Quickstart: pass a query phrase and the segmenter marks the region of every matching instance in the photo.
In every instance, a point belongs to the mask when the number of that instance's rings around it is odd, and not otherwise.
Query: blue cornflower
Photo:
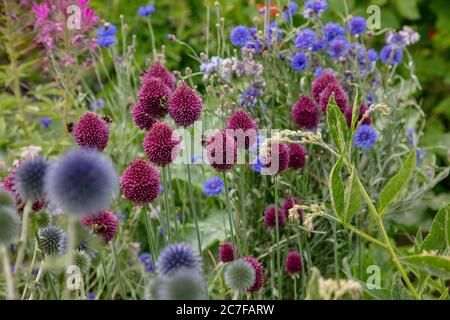
[[[288,4],[287,8],[283,11],[283,17],[285,21],[289,21],[296,13],[298,8],[298,4],[296,2],[290,1]]]
[[[87,296],[88,299],[90,300],[94,300],[95,298],[95,293],[93,292],[89,292]]]
[[[256,152],[260,146],[265,140],[265,138],[262,134],[258,135],[256,142],[252,145],[250,146],[249,151],[252,152]]]
[[[258,173],[261,173],[263,169],[263,164],[260,157],[258,156],[252,160],[251,165],[252,170],[253,170]]]
[[[116,35],[117,31],[117,27],[112,24],[109,24],[104,26],[97,29],[97,42],[99,46],[104,47],[109,47],[116,44],[117,42]]]
[[[296,39],[295,40],[295,44],[296,48],[301,49],[307,49],[312,48],[315,43],[317,39],[315,31],[309,28],[308,28],[301,30],[297,35]]]
[[[366,28],[366,19],[362,17],[358,16],[356,16],[351,19],[351,20],[347,22],[347,28],[351,35],[361,35],[365,32]]]
[[[152,257],[150,253],[146,252],[140,255],[139,258],[140,263],[144,265],[145,271],[150,272],[148,273],[153,272],[153,268]]]
[[[367,59],[371,62],[376,62],[378,59],[378,53],[373,49],[368,49],[367,52]]]
[[[369,106],[373,104],[377,101],[377,98],[375,94],[370,93],[367,95],[367,99],[366,97]]]
[[[93,101],[89,104],[88,109],[92,111],[96,111],[103,108],[105,106],[105,102],[104,100],[100,98],[95,101]]]
[[[320,16],[328,7],[327,1],[325,0],[309,0],[305,2],[305,7],[304,14],[303,14],[306,19],[316,17],[320,17]]]
[[[408,144],[412,146],[416,146],[416,132],[414,127],[411,127],[407,129],[407,138]]]
[[[279,55],[279,59],[282,61],[285,61],[286,59],[286,55],[284,53],[280,53]]]
[[[154,13],[155,12],[155,8],[154,5],[148,5],[146,6],[142,6],[138,8],[138,15],[141,16],[145,17],[150,15]]]
[[[347,54],[350,48],[350,44],[347,39],[346,39],[342,37],[332,40],[330,43],[327,51],[331,58],[335,59],[339,59]]]
[[[392,45],[388,45],[384,47],[383,47],[381,51],[380,52],[380,60],[385,64],[394,64],[394,65],[398,64],[402,61],[403,57],[403,53],[401,49],[397,48]]]
[[[211,75],[217,72],[218,69],[221,61],[220,57],[214,56],[209,59],[205,61],[203,61],[200,67],[200,71],[206,74]]]
[[[400,33],[390,33],[387,38],[386,40],[386,44],[391,45],[393,45],[397,47],[403,47],[406,45],[406,41],[404,36]]]
[[[421,165],[423,162],[424,156],[425,158],[426,152],[424,150],[420,149],[416,149],[416,165]]]
[[[375,143],[377,139],[378,134],[377,133],[370,125],[361,125],[356,131],[354,135],[354,145],[359,148],[364,149],[370,149]]]
[[[236,27],[231,30],[230,39],[231,43],[236,46],[243,47],[247,44],[247,42],[251,40],[252,35],[252,31],[247,27],[241,25]]]
[[[279,27],[277,23],[278,22],[273,22],[269,25],[268,32],[268,40],[270,44],[271,42],[275,40],[278,44],[279,43],[282,41],[282,31]]]
[[[240,104],[244,107],[246,107],[253,108],[256,104],[258,96],[259,98],[262,94],[261,89],[253,86],[249,86],[245,90],[240,97]]]
[[[327,23],[323,28],[323,33],[327,41],[329,41],[329,42],[335,39],[335,38],[342,37],[345,35],[345,31],[343,27],[337,23]]]
[[[315,52],[316,52],[324,48],[326,44],[326,40],[324,39],[319,40],[315,41],[312,47],[312,51]]]
[[[47,117],[44,117],[40,119],[40,125],[43,127],[47,128],[52,124],[53,120]]]
[[[262,47],[262,43],[261,42],[259,39],[255,39],[251,38],[246,44],[244,47],[248,49],[252,49],[254,54],[256,54],[260,53]]]
[[[324,72],[328,72],[334,75],[335,74],[333,69],[329,68],[326,68],[324,69],[320,67],[316,68],[318,69],[315,69],[314,73],[314,77],[317,78],[321,76]]]
[[[305,70],[307,66],[308,63],[307,58],[303,53],[296,53],[291,59],[291,65],[293,69],[297,72],[301,72]]]
[[[219,194],[223,191],[224,187],[224,181],[220,178],[221,177],[215,176],[214,177],[210,179],[205,181],[203,185],[203,194],[207,195],[208,196],[214,196]]]

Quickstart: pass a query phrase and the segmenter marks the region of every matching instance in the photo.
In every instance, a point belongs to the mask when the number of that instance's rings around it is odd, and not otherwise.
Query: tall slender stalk
[[[248,254],[247,237],[247,220],[245,206],[245,166],[244,164],[239,167],[241,167],[240,186],[240,198],[241,212],[243,228],[243,244],[244,254],[246,255]]]
[[[18,253],[15,264],[15,270],[19,270],[18,269],[22,263],[25,255],[25,253],[28,237],[29,221],[29,217],[32,210],[32,201],[28,200],[25,205],[25,206],[23,210],[22,219],[21,232],[19,242],[19,248]]]
[[[156,262],[154,257],[156,254],[156,247],[154,243],[153,238],[152,229],[150,225],[148,213],[147,208],[145,205],[142,209],[142,218],[144,221],[146,229],[147,239],[149,247],[150,252],[151,250],[151,255],[153,270],[154,273],[155,271]]]
[[[105,263],[104,259],[104,255],[102,251],[100,254],[100,256],[103,272],[104,280],[107,288],[108,296],[109,300],[112,300],[112,296],[111,289],[109,281],[109,279]]]
[[[163,174],[163,185],[164,191],[163,189],[164,205],[165,212],[164,219],[164,223],[165,225],[168,242],[171,243],[171,239],[170,220],[169,218],[171,214],[169,213],[171,212],[169,204],[168,195],[169,188],[168,187],[168,181],[167,176],[166,169],[164,166],[161,170]]]
[[[115,240],[114,238],[111,242],[111,246],[115,262],[115,268],[117,276],[119,280],[119,285],[122,298],[122,299],[126,300],[126,295],[123,280],[120,268],[118,257],[115,244]]]
[[[7,299],[12,300],[14,300],[16,296],[14,282],[11,270],[11,266],[6,246],[4,245],[0,245],[0,252],[2,257],[3,263],[3,268],[6,282],[7,290]]]
[[[38,272],[34,281],[35,284],[32,289],[31,292],[30,296],[28,300],[32,300],[34,299],[34,295],[35,293],[39,283],[44,271],[44,266],[45,260],[42,260],[40,266],[38,270]]]
[[[276,238],[276,252],[278,279],[278,293],[280,301],[282,298],[282,289],[283,273],[281,267],[281,248],[279,244],[280,238],[279,212],[279,202],[278,187],[279,189],[278,182],[278,176],[276,175],[274,176],[275,194],[275,216],[276,228],[275,232]]]
[[[233,247],[233,251],[235,259],[238,257],[238,249],[235,236],[233,218],[231,210],[230,199],[229,201],[228,185],[226,175],[224,171],[223,176],[225,193],[227,210],[229,222],[230,230],[230,235]]]

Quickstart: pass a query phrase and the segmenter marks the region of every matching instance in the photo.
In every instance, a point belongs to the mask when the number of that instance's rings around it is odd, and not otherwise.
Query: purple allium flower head
[[[47,128],[53,123],[53,120],[47,117],[42,117],[44,118],[41,118],[39,122],[42,127]]]
[[[352,119],[352,115],[353,105],[349,105],[345,111],[344,115],[345,115],[348,127],[350,127]],[[358,120],[357,118],[357,122],[359,122],[368,109],[367,105],[365,104],[361,104],[360,106]],[[364,119],[363,124],[368,125],[372,124],[371,123],[371,116],[369,115],[368,117]]]
[[[288,5],[283,11],[283,17],[285,21],[288,21],[293,18],[293,17],[296,13],[298,8],[298,4],[297,3],[293,1],[289,1]]]
[[[326,114],[326,110],[328,106],[329,102],[330,99],[333,94],[334,98],[334,99],[341,112],[344,113],[347,107],[347,104],[348,100],[347,95],[340,85],[336,82],[337,83],[332,83],[327,86],[322,92],[320,95],[320,100],[319,104],[321,108],[323,113]]]
[[[340,24],[336,23],[328,23],[324,25],[323,29],[323,33],[327,41],[331,42],[334,39],[343,37],[345,34],[345,30]]]
[[[310,28],[306,28],[301,30],[300,31],[297,35],[295,40],[295,44],[296,48],[301,49],[308,49],[312,48],[314,44],[317,40],[316,32],[312,29]]]
[[[182,243],[178,243],[169,245],[162,250],[159,256],[157,263],[157,274],[164,276],[169,276],[173,275],[176,271],[185,268],[191,270],[191,272],[201,272],[202,268],[200,258],[197,252],[190,246],[186,244]]]
[[[291,114],[294,121],[300,128],[305,128],[310,130],[316,128],[319,122],[319,111],[317,106],[309,97],[302,95],[293,106]]]
[[[50,201],[62,209],[64,213],[78,215],[94,214],[105,208],[108,208],[114,197],[117,187],[117,176],[113,164],[110,159],[98,152],[92,149],[74,149],[63,155],[53,164],[49,168],[46,175],[45,182],[46,192]]]
[[[111,211],[102,210],[99,214],[95,215],[82,216],[81,221],[82,225],[90,229],[92,233],[102,237],[105,244],[108,244],[116,234],[118,224],[118,220],[116,216]]]
[[[385,64],[391,64],[395,65],[400,63],[402,61],[403,57],[403,53],[401,48],[397,48],[392,45],[388,45],[384,47],[383,47],[381,51],[380,52],[380,60]]]
[[[276,210],[274,206],[270,206],[265,210],[264,215],[264,224],[271,230],[276,228]],[[284,227],[285,217],[283,210],[280,207],[278,210],[278,221],[279,229],[281,229]]]
[[[174,89],[175,91],[175,76],[162,65],[158,62],[154,62],[151,66],[149,70],[141,77],[141,85],[143,85],[147,82],[151,80],[153,78],[157,78],[161,80],[167,87],[173,91]]]
[[[255,258],[250,256],[242,257],[242,261],[244,261],[250,264],[255,271],[255,280],[252,286],[249,290],[249,292],[253,293],[258,291],[262,288],[264,280],[263,268],[261,263]]]
[[[139,7],[137,12],[139,16],[141,16],[145,17],[149,16],[155,12],[155,9],[154,5],[145,5],[147,6],[143,6]]]
[[[232,243],[228,242],[220,244],[219,249],[219,256],[220,260],[224,263],[230,262],[234,260],[234,252]]]
[[[323,72],[312,84],[311,91],[314,99],[318,104],[320,101],[320,96],[322,92],[329,84],[333,83],[337,83],[337,81],[333,73],[329,72]]]
[[[327,51],[330,57],[334,59],[338,59],[344,56],[349,52],[350,48],[350,44],[347,39],[343,37],[339,37],[332,40],[329,44],[328,49]]]
[[[364,149],[369,149],[373,147],[373,146],[376,142],[378,135],[376,131],[371,126],[367,125],[362,125],[355,131],[354,138],[354,145],[359,148]]]
[[[240,47],[244,47],[251,38],[252,37],[250,28],[241,25],[236,27],[235,27],[231,30],[230,39],[231,43],[236,46]]]
[[[289,160],[289,168],[296,170],[297,170],[303,167],[305,163],[307,152],[305,148],[301,145],[297,144],[288,144]]]
[[[44,198],[44,180],[47,169],[49,164],[46,160],[40,157],[34,157],[36,158],[27,159],[17,168],[15,176],[15,187],[19,194],[22,199],[27,200],[35,201]]]
[[[237,160],[237,147],[234,138],[222,131],[218,131],[208,139],[206,146],[207,157],[211,167],[217,171],[222,172],[227,171],[232,169]]]
[[[309,0],[305,2],[304,17],[307,19],[315,17],[320,17],[323,12],[328,8],[328,5],[326,0]]]
[[[288,219],[289,215],[289,210],[293,208],[295,204],[296,205],[301,205],[302,203],[300,199],[294,197],[290,197],[283,200],[283,206],[282,208],[286,219]],[[302,209],[298,209],[297,212],[298,217],[302,217],[303,215],[303,211]]]
[[[145,160],[137,159],[132,161],[121,176],[121,190],[124,197],[138,204],[150,203],[155,200],[160,192],[160,174],[158,169],[149,164]]]
[[[302,270],[302,259],[301,254],[297,251],[290,251],[287,256],[285,262],[285,269],[289,275],[290,276],[292,276],[301,272]]]
[[[145,77],[141,81],[141,87],[138,93],[138,99],[137,103],[141,105],[142,110],[152,118],[159,119],[165,116],[168,112],[167,107],[168,100],[172,93],[171,89],[166,85],[162,79],[153,77]]]
[[[243,148],[247,149],[256,142],[257,138],[257,126],[255,121],[248,113],[243,110],[239,110],[229,117],[226,126],[227,133],[232,133],[236,139],[238,148]]]
[[[99,151],[103,151],[106,147],[108,143],[109,137],[109,130],[107,122],[100,117],[94,113],[90,112],[85,112],[80,118],[73,127],[72,133],[74,137],[77,144],[81,147],[90,148],[94,148]]]
[[[117,44],[116,34],[117,32],[117,28],[114,24],[109,24],[104,26],[97,29],[97,44],[102,47],[109,47],[114,45]]]
[[[301,72],[305,70],[308,64],[308,60],[305,54],[301,53],[296,53],[291,59],[291,65],[293,69],[297,72]]]
[[[168,109],[169,115],[177,125],[185,127],[189,126],[199,119],[202,109],[202,101],[200,97],[193,89],[188,86],[183,82],[175,91],[170,99]]]
[[[140,129],[145,130],[149,130],[157,120],[155,120],[151,117],[145,111],[145,105],[143,105],[139,100],[133,107],[130,113],[132,117],[133,121]]]
[[[206,181],[205,181],[203,185],[203,194],[209,196],[215,196],[221,193],[224,189],[224,182],[220,177],[216,176]]]
[[[267,154],[261,156],[261,160],[263,164],[264,172],[265,173],[272,175],[276,174],[280,174],[285,171],[288,167],[289,163],[289,154],[287,145],[282,143],[270,143],[267,147]]]
[[[366,19],[362,17],[358,16],[356,16],[347,22],[347,28],[351,35],[361,35],[365,32],[366,28]]]
[[[145,153],[150,161],[155,164],[159,166],[163,167],[170,164],[177,157],[179,150],[180,140],[178,134],[164,122],[157,122],[149,129],[144,139],[143,144]]]

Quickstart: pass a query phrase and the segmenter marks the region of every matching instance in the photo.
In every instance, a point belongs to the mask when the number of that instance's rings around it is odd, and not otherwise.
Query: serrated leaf
[[[436,215],[433,221],[429,234],[425,238],[421,246],[421,250],[425,250],[429,251],[434,250],[441,252],[446,249],[450,247],[450,204],[448,204],[440,209]]]
[[[344,189],[345,189],[343,181],[340,174],[342,168],[343,162],[342,155],[338,160],[334,166],[331,171],[329,180],[329,184],[331,199],[335,213],[338,218],[342,219],[345,207],[344,204]]]
[[[345,149],[348,132],[347,127],[346,120],[344,116],[338,107],[335,102],[334,97],[331,97],[328,104],[327,109],[327,118],[328,128],[331,136],[334,143],[337,147],[341,155]]]
[[[343,218],[344,222],[350,222],[356,212],[360,209],[361,205],[361,196],[360,189],[357,183],[357,174],[355,169],[352,173],[348,179],[347,184],[344,195],[345,207],[344,216]]]
[[[395,175],[390,179],[381,192],[379,204],[378,211],[381,215],[388,206],[397,200],[397,198],[405,187],[406,187],[409,181],[412,177],[415,171],[416,167],[416,151],[414,148],[409,155],[396,175]]]
[[[416,255],[412,256],[409,256],[401,258],[401,261],[418,269],[426,272],[432,275],[439,277],[443,279],[450,279],[450,257],[446,256],[424,255]]]

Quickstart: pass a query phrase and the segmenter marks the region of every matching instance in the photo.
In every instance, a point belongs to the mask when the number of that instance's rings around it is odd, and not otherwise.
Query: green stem
[[[143,207],[142,211],[142,219],[144,220],[149,248],[152,261],[153,271],[154,273],[155,271],[156,262],[154,256],[155,254],[156,256],[156,249],[152,236],[152,230],[150,225],[149,218],[146,207]]]
[[[109,279],[105,263],[104,259],[104,255],[102,251],[100,254],[100,256],[103,272],[103,274],[106,286],[107,287],[108,297],[109,300],[112,300],[112,296],[111,289],[109,281]]]
[[[122,298],[123,299],[125,300],[126,298],[125,290],[121,272],[118,258],[115,245],[115,240],[114,238],[111,242],[111,246],[115,262],[115,267],[116,271],[119,281],[120,290]]]
[[[29,221],[29,217],[32,210],[32,201],[26,201],[26,203],[23,212],[21,231],[20,240],[19,239],[20,245],[15,264],[15,270],[18,270],[22,263],[25,255],[26,246],[28,238]]]
[[[7,250],[5,245],[0,245],[0,252],[2,257],[3,263],[3,268],[6,281],[7,291],[7,299],[10,300],[14,300],[16,295],[15,293],[15,289],[13,277],[12,275],[10,262]]]
[[[235,259],[237,259],[238,255],[236,241],[234,231],[233,217],[232,216],[230,202],[229,197],[227,180],[225,172],[224,171],[223,176],[225,193],[227,210],[230,228],[230,235],[233,247],[233,250]]]
[[[337,232],[336,223],[334,223],[336,222],[332,223],[333,235],[333,250],[334,254],[335,270],[335,277],[338,282],[339,282],[339,264],[337,242]]]
[[[169,216],[170,218],[170,210],[168,196],[168,192],[169,190],[168,185],[168,181],[167,177],[166,168],[161,168],[161,169],[163,173],[163,185],[164,189],[163,192],[164,200],[165,214],[164,218],[165,222],[164,222],[166,230],[167,235],[168,243],[171,243],[171,238],[170,221]]]
[[[293,277],[294,289],[294,300],[297,300],[297,277],[295,276]]]
[[[275,232],[276,236],[276,243],[277,247],[276,252],[278,279],[278,292],[279,298],[281,301],[282,297],[282,291],[281,293],[282,288],[283,274],[281,266],[281,246],[279,245],[280,239],[280,235],[279,214],[279,210],[278,205],[279,207],[278,182],[278,175],[274,176],[275,192],[275,216],[276,228]]]
[[[247,247],[247,220],[245,208],[245,167],[244,163],[241,167],[240,188],[240,200],[241,210],[243,229],[243,240],[244,254],[246,255],[248,254]]]

